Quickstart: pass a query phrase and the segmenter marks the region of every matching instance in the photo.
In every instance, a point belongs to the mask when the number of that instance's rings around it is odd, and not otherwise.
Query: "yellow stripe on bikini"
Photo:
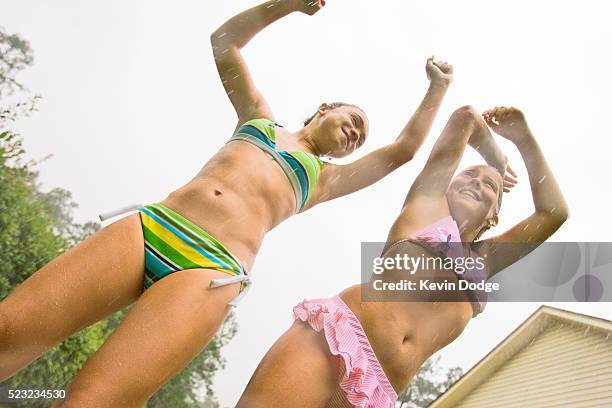
[[[161,225],[147,214],[141,211],[142,222],[146,227],[169,246],[186,258],[192,262],[204,268],[217,267],[221,266],[203,255],[187,244],[180,238],[171,231]]]

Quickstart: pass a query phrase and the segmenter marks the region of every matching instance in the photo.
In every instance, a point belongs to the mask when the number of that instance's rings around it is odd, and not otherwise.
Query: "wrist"
[[[479,150],[480,153],[487,163],[489,165],[499,170],[503,173],[507,164],[508,160],[492,137],[490,137],[483,140]]]
[[[531,149],[537,145],[535,138],[529,129],[528,128],[525,132],[523,137],[519,140],[515,141],[515,145],[519,151],[527,150]]]
[[[432,79],[430,82],[430,88],[433,89],[441,90],[446,91],[450,85],[451,81],[447,79]]]
[[[504,177],[508,164],[508,159],[506,155],[500,152],[498,152],[495,156],[495,157],[489,165],[497,169],[500,173],[502,177]]]

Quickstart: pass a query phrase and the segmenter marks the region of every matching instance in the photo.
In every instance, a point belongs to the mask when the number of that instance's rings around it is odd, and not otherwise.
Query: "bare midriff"
[[[407,293],[404,302],[376,301],[362,302],[361,285],[355,285],[342,292],[340,296],[358,318],[382,367],[395,390],[399,392],[406,387],[423,363],[434,353],[450,343],[459,336],[473,315],[472,305],[466,296],[466,301],[447,302],[415,296],[411,299]],[[421,248],[413,244],[407,243],[396,249],[398,252],[417,257],[423,252]],[[430,271],[431,277],[456,278],[453,271],[441,270],[443,271]]]
[[[295,194],[287,177],[274,159],[257,147],[243,141],[234,141],[225,145],[219,152],[215,154],[197,175],[190,182],[173,192],[161,203],[196,224],[220,242],[250,270],[265,234],[295,212]]]

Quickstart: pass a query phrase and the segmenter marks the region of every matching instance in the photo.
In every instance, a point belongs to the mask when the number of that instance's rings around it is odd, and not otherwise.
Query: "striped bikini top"
[[[289,180],[295,193],[296,203],[296,213],[300,212],[304,207],[315,186],[323,166],[323,162],[315,155],[311,153],[299,151],[280,151],[276,150],[276,137],[275,128],[280,125],[273,121],[268,119],[263,118],[261,119],[252,119],[243,124],[233,135],[228,142],[239,140],[246,141],[258,147],[271,156],[279,164]]]

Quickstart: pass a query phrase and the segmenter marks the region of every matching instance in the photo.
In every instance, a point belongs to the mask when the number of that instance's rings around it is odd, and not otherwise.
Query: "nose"
[[[481,180],[475,177],[469,182],[480,190],[481,184]]]

